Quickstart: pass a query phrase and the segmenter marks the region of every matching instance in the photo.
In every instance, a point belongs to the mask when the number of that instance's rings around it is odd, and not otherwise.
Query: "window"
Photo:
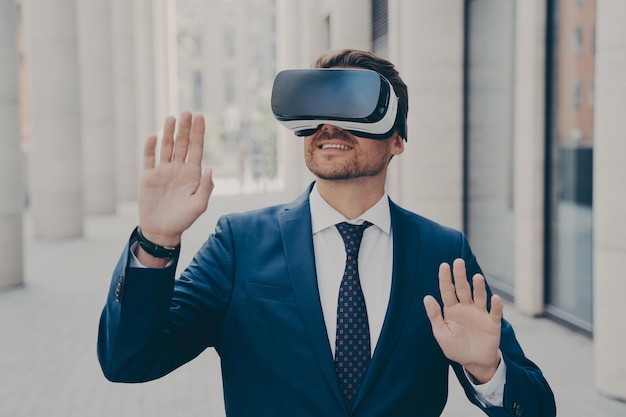
[[[575,27],[572,33],[572,50],[575,55],[581,55],[582,51],[582,46],[583,38],[582,40],[583,33],[581,28],[579,27]]]
[[[233,69],[226,69],[224,75],[224,94],[225,92],[224,99],[226,105],[234,104],[235,100],[235,80],[234,73]]]
[[[203,109],[203,76],[202,71],[198,70],[193,71],[192,79],[193,91],[192,89],[193,104],[193,108],[195,112],[201,112]]]
[[[467,28],[466,53],[468,57],[465,70],[467,75],[465,105],[466,116],[465,128],[466,178],[465,229],[472,247],[491,286],[501,292],[514,295],[514,224],[515,210],[513,198],[514,168],[513,118],[514,112],[514,61],[515,51],[511,48],[515,38],[515,2],[503,2],[496,7],[491,8],[492,0],[475,0],[466,3],[468,23]],[[488,7],[490,12],[484,13]]]
[[[386,56],[388,47],[388,0],[372,0],[372,30],[373,52],[380,56]]]
[[[552,88],[549,93],[547,152],[548,167],[547,172],[546,226],[546,310],[548,314],[568,322],[586,331],[592,331],[593,292],[592,261],[593,213],[592,209],[593,161],[593,107],[587,105],[593,97],[583,100],[584,89],[589,89],[593,96],[594,62],[593,47],[582,48],[582,27],[588,33],[593,33],[595,24],[594,4],[585,4],[585,14],[577,9],[584,1],[554,0],[553,5],[555,9],[550,12],[548,34],[553,52],[548,65],[548,83]],[[573,44],[569,45],[570,40],[559,38],[558,33],[573,33]]]
[[[194,56],[201,56],[202,52],[202,20],[198,17],[186,17],[182,16],[178,18],[177,27],[177,42],[179,50],[189,53]]]
[[[573,84],[572,93],[572,98],[573,104],[575,108],[579,108],[581,104],[581,85],[580,80],[576,79]]]
[[[234,17],[232,13],[226,13],[223,18],[222,24],[223,34],[223,42],[224,52],[225,56],[230,57],[235,56],[235,21]]]

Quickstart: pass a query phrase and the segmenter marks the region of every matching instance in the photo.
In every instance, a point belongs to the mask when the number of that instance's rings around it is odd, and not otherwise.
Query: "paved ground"
[[[122,206],[118,215],[90,217],[85,222],[85,237],[71,240],[41,240],[33,237],[32,229],[27,216],[25,229],[26,283],[23,287],[0,291],[0,417],[79,417],[102,416],[128,417],[147,416],[223,416],[219,362],[213,351],[207,351],[194,361],[160,380],[144,384],[134,385],[108,383],[102,375],[95,354],[97,323],[109,283],[110,274],[127,236],[136,222],[136,208],[131,204]],[[506,304],[505,315],[513,324],[528,356],[542,367],[555,392],[560,416],[579,417],[626,417],[626,403],[602,397],[593,388],[592,340],[548,320],[528,318],[516,312],[512,305]],[[212,230],[217,214],[265,205],[277,197],[249,197],[217,196],[212,200],[210,209],[185,236],[181,264],[185,265],[195,250]],[[484,415],[464,398],[457,382],[453,379],[449,403],[444,413],[445,417],[476,417]]]

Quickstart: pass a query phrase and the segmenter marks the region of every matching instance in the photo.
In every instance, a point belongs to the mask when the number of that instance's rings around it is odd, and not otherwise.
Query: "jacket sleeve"
[[[179,279],[175,279],[176,261],[165,269],[135,268],[128,267],[131,241],[127,245],[114,271],[106,303],[100,319],[97,348],[99,362],[106,378],[115,382],[142,382],[159,378],[199,355],[207,347],[215,345],[219,337],[221,320],[228,305],[232,288],[233,272],[233,250],[232,239],[227,218],[223,217],[219,221],[215,231],[196,254]]]
[[[526,357],[516,338],[514,331],[510,323],[502,318],[500,349],[507,367],[503,407],[483,407],[476,398],[473,389],[467,379],[460,364],[452,363],[453,368],[466,393],[468,399],[483,410],[489,417],[519,417],[523,416],[536,417],[556,417],[556,407],[553,392],[538,366]],[[463,235],[461,252],[466,264],[467,276],[471,277],[477,273],[482,273],[475,257],[472,253],[467,241]],[[492,291],[487,287],[489,299]]]

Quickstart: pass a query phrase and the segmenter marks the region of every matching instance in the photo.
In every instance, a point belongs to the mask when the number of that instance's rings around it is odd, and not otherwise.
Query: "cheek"
[[[389,155],[390,151],[389,147],[386,142],[380,142],[376,141],[367,148],[366,153],[368,159],[374,161],[383,160],[387,160]]]

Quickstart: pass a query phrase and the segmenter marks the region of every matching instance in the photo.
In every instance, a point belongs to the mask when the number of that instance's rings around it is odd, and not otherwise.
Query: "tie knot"
[[[357,225],[345,222],[339,223],[336,226],[341,235],[342,236],[347,254],[358,253],[360,246],[363,234],[366,228],[367,228],[373,224],[366,221],[362,225]]]

